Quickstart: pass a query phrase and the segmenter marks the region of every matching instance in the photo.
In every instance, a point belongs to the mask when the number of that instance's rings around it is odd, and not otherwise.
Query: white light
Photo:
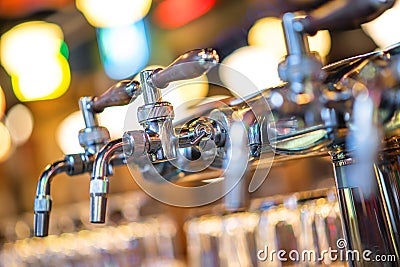
[[[309,47],[310,45],[310,51],[315,51],[319,53],[319,54],[322,58],[326,57],[329,53],[331,48],[331,40],[329,31],[325,30],[321,30],[323,31],[318,31],[316,35],[311,37],[308,37]]]
[[[64,154],[72,154],[84,152],[84,149],[80,146],[78,138],[78,134],[80,130],[84,128],[85,126],[81,111],[75,111],[69,115],[62,121],[57,130],[57,134],[56,139],[59,146]]]
[[[10,133],[12,140],[15,145],[19,146],[23,144],[28,140],[31,135],[33,128],[34,121],[33,120],[33,116],[30,110],[25,106],[21,104],[17,104],[10,109],[7,114],[5,121],[5,123]]]
[[[206,75],[199,76],[201,77],[188,80],[184,80],[170,83],[170,85],[162,91],[164,100],[170,102],[175,106],[181,105],[195,99],[203,98],[207,95],[209,87],[208,82]]]
[[[271,53],[275,55],[279,58],[283,57],[286,53],[286,49],[284,37],[282,27],[282,23],[281,19],[276,18],[272,17],[266,17],[268,18],[263,18],[257,21],[250,30],[248,34],[248,41],[249,45],[254,46],[262,46]]]
[[[20,69],[27,69],[26,62],[34,62],[39,63],[45,57],[55,57],[60,52],[60,48],[63,38],[63,34],[61,29],[58,25],[44,22],[42,21],[35,21],[31,22],[23,23],[14,27],[3,35],[0,40],[0,52],[2,64],[10,75],[18,73]]]
[[[266,49],[262,47],[252,46],[246,46],[235,51],[225,59],[219,69],[220,78],[227,87],[234,94],[242,97],[266,88],[278,85],[282,82],[279,77],[277,68],[279,63],[279,59],[276,55],[272,54]]]
[[[139,107],[139,103],[133,103],[128,106],[119,106],[106,108],[103,112],[99,114],[100,118],[100,124],[108,129],[110,133],[111,138],[113,139],[122,137],[124,132],[124,122],[127,115],[128,110],[129,106],[134,104],[136,108]],[[140,125],[137,122],[136,115],[136,111],[134,115],[135,125],[135,130],[139,129]]]
[[[148,12],[151,6],[152,0],[77,0],[76,3],[77,8],[83,13],[90,24],[97,28],[104,27],[111,27],[116,26],[127,25],[139,20],[143,18]]]
[[[394,7],[388,10],[383,14],[377,18],[370,22],[366,23],[362,25],[362,29],[369,35],[380,48],[384,48],[393,44],[400,42],[400,28],[396,25],[400,25],[400,3],[398,0],[394,6]]]

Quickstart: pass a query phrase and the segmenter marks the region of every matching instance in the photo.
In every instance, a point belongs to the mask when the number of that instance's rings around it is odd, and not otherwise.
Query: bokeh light
[[[17,146],[23,145],[31,136],[34,124],[33,116],[31,112],[25,105],[21,104],[17,104],[12,107],[8,112],[5,120],[5,124],[7,127],[11,136],[13,143]]]
[[[126,117],[128,110],[129,106],[118,106],[106,108],[103,112],[99,114],[100,120],[100,124],[108,129],[111,137],[113,139],[122,137],[124,132],[124,118]],[[131,120],[135,120],[136,121],[135,125],[133,129],[139,129],[140,125],[137,122],[136,110],[130,117]],[[130,106],[134,105],[136,107],[132,110],[135,110],[141,105],[137,102],[131,102]],[[138,101],[140,97],[135,101]]]
[[[43,60],[37,62],[36,66],[29,69],[25,70],[17,75],[12,75],[12,82],[14,93],[20,101],[31,101],[53,99],[62,96],[68,89],[71,79],[71,75],[69,65],[66,59],[61,55],[59,55],[55,58],[47,58],[47,60],[41,59]]]
[[[4,92],[1,86],[0,87],[0,120],[4,115],[6,107],[6,101],[5,97]]]
[[[248,46],[237,49],[222,62],[223,66],[219,68],[219,74],[222,81],[227,88],[234,94],[242,97],[260,90],[280,84],[281,82],[279,77],[277,68],[279,63],[279,57],[263,47],[253,46]],[[252,84],[247,83],[249,79]]]
[[[68,88],[70,83],[70,71],[67,59],[68,55],[68,49],[63,39],[63,34],[61,29],[58,25],[41,21],[34,21],[17,25],[2,36],[0,41],[1,51],[1,62],[11,77],[14,93],[20,101],[32,101],[50,99],[56,98],[64,94]]]
[[[271,17],[267,17],[261,19],[256,22],[250,30],[248,36],[248,41],[249,45],[256,46],[261,46],[280,59],[286,55],[286,49],[283,30],[282,27],[282,20],[278,18]],[[329,54],[331,46],[331,42],[330,35],[328,31],[324,30],[325,31],[318,31],[316,35],[308,38],[311,51],[317,51],[323,58]]]
[[[23,70],[32,68],[32,64],[42,60],[43,58],[54,57],[59,53],[63,38],[63,34],[61,29],[58,25],[41,21],[33,21],[20,24],[14,27],[3,35],[0,40],[0,47],[1,63],[10,75],[16,74]]]
[[[363,30],[369,35],[380,48],[384,48],[393,44],[400,42],[400,31],[399,27],[395,26],[400,24],[400,2],[396,1],[395,5],[390,9],[380,16],[372,21],[362,25]]]
[[[150,55],[148,40],[145,25],[143,19],[133,24],[115,27],[105,28],[99,28],[97,31],[98,44],[101,58],[106,74],[111,78],[117,80],[124,79],[133,75],[145,67],[149,59]]]
[[[57,128],[56,137],[57,144],[58,144],[64,154],[71,154],[84,152],[84,149],[79,145],[78,135],[79,131],[85,127],[84,119],[83,119],[81,111],[75,111],[66,117]]]
[[[1,162],[7,159],[10,154],[11,149],[12,147],[12,143],[10,134],[6,126],[1,122],[0,123],[0,162]]]
[[[131,24],[137,21],[142,19],[148,13],[151,6],[152,0],[80,0],[76,0],[76,5],[79,10],[83,13],[90,24],[97,28],[121,26]]]
[[[178,0],[165,0],[157,5],[154,11],[153,17],[155,22],[161,27],[167,29],[172,29],[180,27],[192,21],[208,12],[215,4],[217,0],[184,0],[186,1]]]

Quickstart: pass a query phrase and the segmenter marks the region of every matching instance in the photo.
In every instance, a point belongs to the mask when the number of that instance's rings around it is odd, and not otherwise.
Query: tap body
[[[66,172],[69,168],[69,163],[65,160],[60,160],[62,161],[57,161],[47,166],[43,172],[39,180],[37,188],[36,195],[34,202],[34,236],[48,236],[49,219],[52,202],[50,195],[50,183],[54,176],[62,172]]]
[[[108,178],[110,166],[113,166],[111,161],[113,157],[119,161],[117,161],[120,165],[125,163],[123,159],[121,161],[120,156],[123,156],[123,145],[122,138],[111,141],[102,148],[98,153],[95,161],[93,167],[93,173],[90,182],[90,222],[95,223],[104,223],[105,221],[107,200],[107,196],[109,189],[109,182]]]
[[[101,112],[107,107],[111,106],[124,105],[129,103],[131,99],[135,99],[140,92],[140,88],[138,82],[134,81],[121,81],[113,86],[101,96],[97,97],[82,97],[79,102],[79,106],[85,123],[85,128],[80,131],[78,135],[79,143],[85,149],[85,153],[66,155],[63,160],[58,161],[46,167],[39,179],[37,187],[36,196],[34,202],[34,236],[47,236],[48,232],[51,207],[51,200],[50,189],[52,180],[58,173],[65,173],[70,176],[73,176],[85,173],[91,173],[95,156],[99,149],[111,139],[108,131],[105,127],[99,126],[97,113]],[[122,164],[121,159],[117,157],[114,161],[115,166]],[[110,175],[113,173],[111,168],[108,173]]]

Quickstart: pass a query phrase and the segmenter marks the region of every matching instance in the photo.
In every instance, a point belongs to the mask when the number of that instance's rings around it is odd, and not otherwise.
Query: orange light
[[[0,120],[4,115],[4,114],[6,106],[6,101],[4,93],[1,86],[0,87]]]
[[[153,16],[154,21],[161,27],[167,29],[172,29],[180,27],[200,17],[209,11],[215,4],[217,0],[184,0],[186,1],[178,0],[165,0],[158,5],[155,10]]]
[[[11,138],[10,134],[8,130],[4,124],[0,122],[0,162],[6,160],[10,154],[12,146]]]

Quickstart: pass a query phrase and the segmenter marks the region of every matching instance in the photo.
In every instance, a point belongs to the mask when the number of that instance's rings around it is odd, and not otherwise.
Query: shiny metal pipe
[[[58,174],[63,172],[67,172],[70,166],[68,160],[61,160],[53,163],[47,166],[40,177],[37,187],[36,196],[34,202],[34,235],[38,237],[48,236],[49,222],[49,217],[51,209],[52,200],[50,194],[50,185],[53,177]]]
[[[97,114],[93,112],[92,108],[93,102],[94,97],[82,97],[79,102],[80,109],[82,113],[84,120],[86,128],[95,127],[97,127],[99,124],[97,116]]]
[[[400,261],[399,250],[400,246],[399,217],[399,180],[394,176],[400,172],[398,163],[392,161],[394,158],[383,152],[382,157],[375,166],[370,166],[371,171],[375,172],[375,179],[369,183],[369,187],[366,191],[361,183],[364,183],[363,177],[352,177],[354,174],[351,169],[355,162],[351,154],[339,148],[332,155],[339,201],[347,244],[346,250],[357,250],[361,256],[363,252],[368,250],[372,252],[370,259],[377,255],[382,255],[395,257],[395,261],[383,262],[379,264],[372,261],[366,261],[361,257],[359,261],[354,260],[350,262],[351,266],[399,266]],[[384,158],[388,159],[388,155],[391,160],[381,160]]]
[[[96,158],[94,162],[92,176],[90,183],[90,223],[104,223],[105,221],[107,198],[109,186],[108,176],[110,163],[111,160],[114,155],[123,153],[123,143],[122,138],[111,141],[102,148],[98,153]]]

